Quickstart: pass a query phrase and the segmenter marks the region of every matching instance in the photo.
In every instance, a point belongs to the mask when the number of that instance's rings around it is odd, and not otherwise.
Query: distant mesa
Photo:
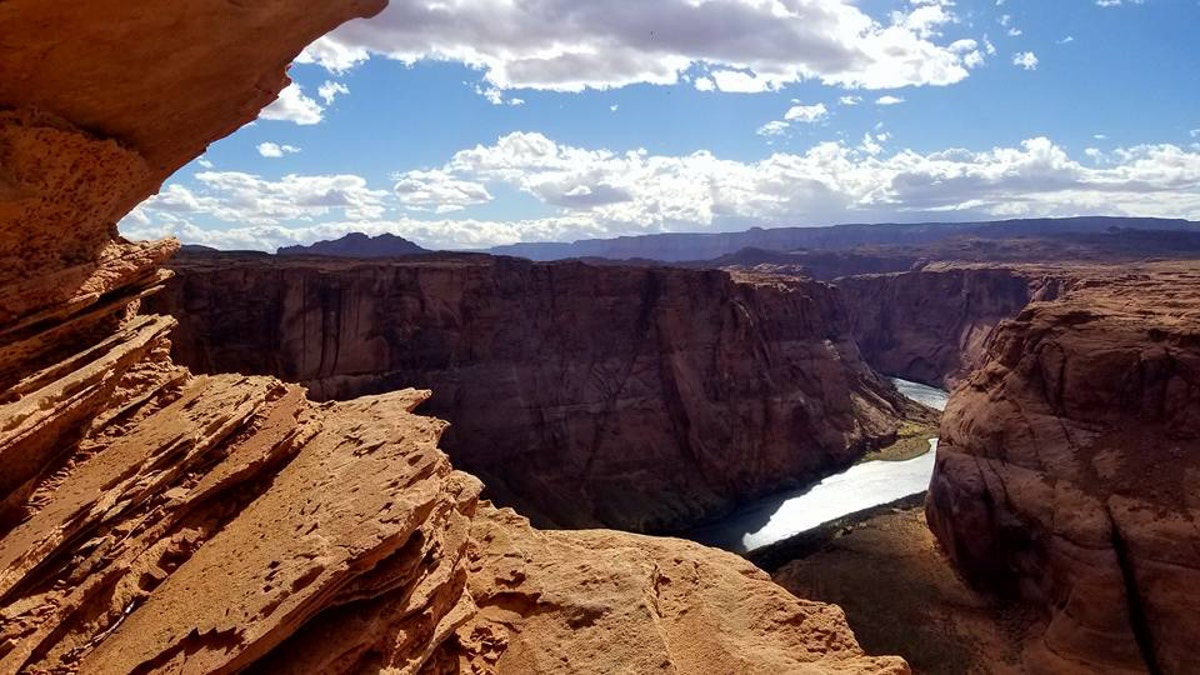
[[[372,237],[365,234],[355,232],[331,241],[322,241],[306,246],[301,245],[280,247],[276,254],[282,256],[319,256],[373,258],[391,257],[422,254],[431,252],[403,238],[387,233]]]
[[[878,247],[906,247],[908,255],[921,248],[918,258],[937,248],[938,257],[962,259],[948,250],[956,241],[1041,241],[1056,247],[1050,260],[1061,258],[1063,245],[1076,244],[1113,251],[1136,250],[1138,254],[1176,253],[1180,245],[1190,250],[1195,248],[1200,223],[1175,219],[1116,217],[1075,217],[1026,219],[979,222],[950,222],[903,224],[848,224],[820,227],[753,228],[740,232],[692,233],[669,233],[582,240],[569,243],[522,243],[493,247],[488,253],[521,257],[542,261],[576,258],[645,259],[671,263],[709,261],[752,249],[788,252],[804,251],[809,253]],[[853,273],[875,271],[868,266]],[[1031,258],[1027,252],[1017,257],[1023,260]],[[1025,248],[1036,247],[1026,242]]]

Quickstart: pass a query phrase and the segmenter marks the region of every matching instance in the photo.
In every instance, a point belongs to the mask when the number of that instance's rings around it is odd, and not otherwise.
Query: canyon
[[[922,414],[861,360],[838,291],[826,284],[801,279],[685,269],[596,266],[578,262],[538,263],[503,257],[446,254],[379,261],[211,254],[178,256],[169,264],[177,277],[145,304],[147,311],[177,317],[173,357],[197,373],[269,374],[304,385],[316,399],[341,400],[412,385],[435,392],[421,410],[452,422],[443,443],[456,465],[484,479],[490,497],[546,525],[574,528],[600,526],[639,531],[673,531],[722,514],[745,500],[812,481],[895,439],[906,418]]]
[[[659,276],[658,289],[688,288],[658,295],[671,348],[747,359],[752,373],[765,368],[740,347],[714,351],[710,336],[721,320],[699,308],[737,306],[752,314],[753,339],[806,356],[793,372],[813,371],[812,349],[796,349],[836,333],[836,362],[868,383],[873,369],[956,389],[945,417],[925,514],[899,503],[877,517],[848,519],[749,556],[773,570],[779,583],[796,593],[848,606],[851,625],[872,649],[903,654],[926,672],[1189,672],[1195,667],[1185,645],[1195,634],[1190,618],[1198,607],[1186,588],[1195,568],[1191,477],[1194,448],[1196,332],[1199,326],[1194,263],[1087,264],[928,262],[911,271],[838,277],[831,285],[803,278],[794,268],[758,265],[721,271],[571,262],[544,264],[485,256],[426,256],[386,261],[244,258],[228,253],[181,257],[171,264],[178,275],[158,297],[158,311],[196,319],[182,330],[176,350],[187,361],[214,372],[239,362],[242,372],[276,372],[306,383],[322,396],[345,397],[336,387],[363,386],[352,361],[341,376],[314,367],[342,363],[329,350],[381,340],[391,345],[364,372],[373,376],[405,372],[382,388],[422,379],[419,365],[446,363],[445,344],[404,365],[405,351],[428,343],[418,327],[469,326],[474,306],[505,306],[496,279],[521,278],[522,297],[540,308],[593,288],[588,302],[618,319],[595,324],[578,314],[509,342],[567,333],[579,325],[611,347],[613,328],[631,325],[612,307],[645,296],[646,279]],[[445,407],[438,415],[487,429],[520,420],[511,412],[492,419],[476,404]],[[521,363],[520,371],[537,371],[529,352],[492,350],[459,362],[473,365]],[[871,570],[896,562],[905,576],[899,588],[882,581]],[[431,283],[466,267],[488,282]],[[386,338],[379,316],[399,317],[411,329]],[[272,327],[319,326],[309,338],[272,334]],[[703,279],[723,290],[679,307],[678,298],[695,297]],[[924,623],[911,628],[873,617],[893,611]],[[825,298],[816,304],[778,303],[781,288],[792,298]],[[228,288],[256,301],[225,303],[219,290]],[[504,309],[506,316],[547,316],[544,309]],[[738,509],[755,500],[748,490],[725,501]],[[538,299],[550,287],[570,289],[552,303]],[[743,515],[756,523],[790,518],[779,508],[774,516]],[[437,369],[434,390],[452,385],[445,369]],[[662,389],[641,389],[645,401],[663,397]],[[612,501],[632,513],[646,503]],[[564,471],[561,485],[587,481]],[[381,297],[404,298],[381,311]],[[671,351],[661,342],[642,357]],[[540,274],[558,278],[553,284],[530,281]],[[475,376],[484,388],[503,378]],[[614,521],[612,527],[638,527],[641,523]],[[551,453],[562,436],[541,446]],[[537,504],[516,505],[536,514]],[[764,428],[758,418],[745,431]]]
[[[381,10],[382,1],[229,3],[210,0],[87,3],[69,11],[41,1],[15,0],[0,4],[0,33],[6,36],[0,68],[0,433],[0,670],[7,672],[603,672],[617,667],[642,672],[908,672],[902,658],[866,656],[835,606],[796,599],[744,560],[691,543],[607,531],[541,532],[517,515],[480,500],[481,482],[455,469],[437,446],[447,424],[413,412],[430,394],[408,388],[342,402],[312,402],[301,387],[265,376],[195,375],[170,359],[173,318],[139,313],[141,302],[162,289],[177,242],[130,242],[117,235],[115,222],[213,141],[251,120],[288,82],[283,72],[302,47],[345,20]]]
[[[928,385],[953,389],[961,379],[982,365],[987,338],[1001,321],[1016,316],[1034,297],[1049,297],[1061,282],[1048,274],[1022,268],[971,264],[937,263],[918,270],[890,274],[847,276],[835,281],[850,315],[853,335],[866,360],[878,371]]]
[[[1006,239],[1004,260],[941,253],[937,259],[832,244],[818,275],[793,244],[859,232],[754,232],[748,237],[654,239],[674,255],[715,258],[778,239],[781,250],[677,268],[438,254],[369,260],[178,251],[177,241],[128,242],[114,224],[211,143],[254,119],[287,83],[286,69],[303,47],[346,20],[379,12],[384,0],[88,2],[66,11],[50,2],[0,2],[0,492],[0,672],[801,673],[910,673],[907,654],[922,672],[1196,673],[1200,404],[1200,267],[1194,261],[1145,261],[1192,239],[1194,223],[1155,220],[1130,233],[1101,218],[1054,245],[1096,256],[1066,265],[1045,260],[1045,242]],[[870,522],[834,527],[816,552],[765,572],[743,558],[694,543],[585,526],[666,532],[721,516],[756,496],[809,483],[886,445],[929,414],[903,398],[879,373],[955,387],[944,414],[929,492],[920,510],[891,505]],[[981,233],[1021,234],[1019,220],[965,229],[972,238],[936,246],[998,255]],[[939,238],[931,226],[911,226],[895,236]],[[1118,266],[1105,250],[1126,243]]]

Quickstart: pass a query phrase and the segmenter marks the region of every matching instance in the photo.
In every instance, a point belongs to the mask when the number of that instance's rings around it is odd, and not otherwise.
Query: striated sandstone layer
[[[197,371],[269,374],[306,385],[318,398],[341,399],[412,385],[435,392],[422,410],[452,422],[444,442],[456,465],[484,479],[492,497],[548,525],[654,531],[677,529],[728,509],[740,501],[817,477],[892,439],[908,404],[860,360],[835,289],[813,281],[664,268],[597,267],[581,263],[541,263],[486,256],[434,256],[377,262],[222,255],[181,257],[172,263],[179,276],[150,304],[151,310],[176,316],[175,359]]]
[[[1200,268],[1179,262],[1134,268],[1075,270],[1076,281],[1056,300],[1031,303],[1016,319],[1002,323],[988,348],[986,365],[968,379],[951,400],[943,419],[939,455],[926,506],[929,524],[950,557],[975,584],[1009,595],[1019,595],[1045,608],[1050,625],[1025,653],[1025,668],[1034,673],[1093,672],[1191,673],[1200,671],[1200,594],[1200,535],[1196,527],[1200,507]]]
[[[169,360],[172,318],[137,313],[142,300],[160,289],[175,242],[129,243],[116,235],[114,222],[208,143],[250,120],[285,84],[284,68],[305,44],[344,20],[379,9],[384,1],[97,0],[67,8],[38,0],[0,2],[0,365],[0,673],[392,672],[396,673],[613,672],[635,663],[643,672],[710,672],[710,664],[747,672],[908,672],[902,659],[865,657],[836,608],[797,600],[735,557],[681,542],[610,533],[539,533],[515,516],[479,505],[480,482],[453,469],[436,445],[446,423],[411,413],[429,394],[410,389],[338,403],[313,403],[301,388],[267,377],[232,375],[195,376]]]
[[[1032,298],[1045,281],[1025,270],[1004,267],[937,264],[909,272],[845,277],[835,280],[849,313],[853,334],[865,360],[880,372],[950,390],[982,363],[987,337],[1001,320],[1015,316]]]

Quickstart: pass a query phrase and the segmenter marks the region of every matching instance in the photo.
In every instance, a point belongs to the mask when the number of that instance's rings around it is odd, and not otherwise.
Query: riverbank
[[[797,557],[773,571],[774,580],[797,596],[841,605],[859,642],[870,652],[884,651],[902,655],[917,673],[928,675],[994,674],[1005,675],[1020,673],[1020,652],[1024,636],[1040,624],[1037,612],[1022,606],[1004,606],[967,586],[955,573],[926,526],[920,498],[909,498],[906,502],[873,509],[871,515],[854,523],[820,528],[826,535],[818,540],[814,532],[807,548],[790,539],[786,553]]]
[[[936,458],[936,427],[940,410],[944,408],[949,393],[924,385],[893,379],[898,390],[927,408],[905,424],[898,439],[890,445],[868,455],[861,461],[812,485],[768,497],[747,505],[722,520],[689,531],[679,536],[755,559],[775,555],[766,548],[781,551],[802,550],[844,524],[859,521],[898,501],[920,499],[928,488]]]

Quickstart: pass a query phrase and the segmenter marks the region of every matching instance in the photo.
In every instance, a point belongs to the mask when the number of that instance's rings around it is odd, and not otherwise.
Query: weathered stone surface
[[[1056,300],[1033,303],[1015,319],[1001,324],[988,351],[987,363],[954,394],[943,420],[938,461],[927,504],[928,523],[956,564],[974,583],[1007,594],[1018,594],[1046,608],[1051,621],[1044,635],[1026,654],[1026,666],[1033,672],[1143,672],[1186,673],[1200,671],[1195,645],[1200,641],[1200,535],[1196,528],[1200,470],[1200,271],[1184,263],[1131,268],[1076,271],[1077,281]]]
[[[469,590],[481,609],[444,647],[443,656],[458,657],[462,672],[487,672],[489,668],[516,673],[581,673],[621,671],[639,673],[827,673],[831,672],[908,673],[902,659],[866,657],[846,627],[843,613],[835,606],[799,600],[770,582],[767,575],[739,557],[689,542],[599,530],[539,532],[511,512],[484,507],[474,522],[468,556]]]
[[[411,385],[435,392],[424,411],[452,422],[444,444],[458,466],[483,478],[493,497],[544,524],[575,527],[605,526],[644,531],[673,529],[719,513],[748,498],[817,477],[892,439],[909,404],[861,362],[835,290],[825,284],[798,279],[661,268],[598,267],[580,263],[541,263],[485,256],[439,256],[377,262],[225,255],[185,257],[172,263],[180,276],[149,303],[150,310],[178,316],[174,353],[178,361],[198,371],[270,374],[306,385],[318,397],[340,399]]]
[[[1027,270],[995,266],[928,265],[924,269],[900,273],[843,277],[834,282],[842,294],[849,313],[853,334],[865,360],[882,373],[943,388],[951,388],[982,364],[987,337],[1000,321],[1015,316],[1032,298],[1044,281]]]
[[[0,393],[0,672],[60,673],[227,672],[453,672],[458,665],[479,672],[521,672],[525,644],[571,652],[563,670],[618,670],[623,664],[602,659],[594,633],[541,632],[541,622],[576,620],[569,602],[518,622],[486,615],[488,630],[504,625],[504,643],[486,643],[486,653],[460,646],[459,632],[486,620],[473,595],[496,601],[488,560],[523,560],[541,590],[568,598],[582,549],[525,546],[540,536],[519,521],[476,517],[480,482],[453,469],[436,445],[446,423],[410,412],[429,394],[409,389],[342,403],[313,404],[300,387],[266,377],[195,376],[169,360],[171,318],[138,315],[138,304],[166,278],[158,268],[176,244],[132,244],[116,236],[114,222],[211,141],[255,116],[285,83],[284,67],[307,42],[344,20],[382,7],[382,0],[232,2],[225,0],[98,1],[70,7],[34,0],[0,1]],[[742,564],[684,544],[631,539],[609,532],[592,569],[597,577],[630,578],[645,566],[646,549],[682,569],[692,565],[737,592],[745,610],[724,615],[725,594],[711,590],[678,599],[692,615],[721,615],[723,622],[680,627],[671,644],[712,645],[713,653],[740,655],[750,669],[767,670],[785,659],[869,672],[904,671],[902,661],[864,657],[834,608],[797,602]],[[645,603],[645,587],[627,581],[609,599],[615,608]],[[640,616],[623,618],[614,629],[628,635],[651,628]],[[644,660],[650,652],[655,643],[632,643],[627,653]],[[698,673],[695,659],[667,667]]]

